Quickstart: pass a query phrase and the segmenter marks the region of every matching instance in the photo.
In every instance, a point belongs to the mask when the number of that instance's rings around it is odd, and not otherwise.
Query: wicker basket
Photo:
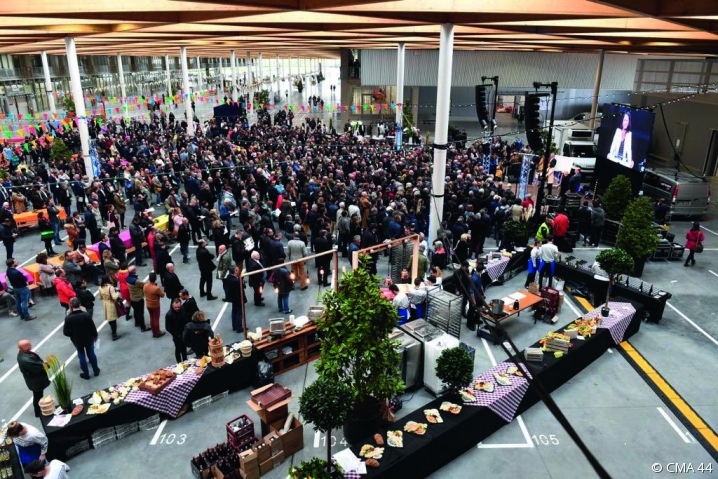
[[[223,340],[222,341],[221,335],[217,334],[215,339],[209,339],[209,348],[212,367],[219,368],[223,366],[225,362],[225,356]]]
[[[253,347],[251,342],[247,340],[245,340],[239,343],[240,354],[241,353],[243,357],[247,357],[251,356],[252,351]]]
[[[42,397],[38,402],[43,416],[52,416],[55,410],[54,397],[50,395]]]

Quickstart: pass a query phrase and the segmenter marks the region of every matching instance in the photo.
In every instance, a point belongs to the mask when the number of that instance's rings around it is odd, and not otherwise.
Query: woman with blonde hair
[[[121,337],[117,333],[117,326],[116,322],[118,318],[117,306],[116,302],[120,297],[120,293],[115,288],[110,278],[106,276],[102,279],[101,285],[98,291],[98,295],[102,302],[104,318],[109,324],[112,332],[112,340],[115,341]]]
[[[40,279],[43,289],[43,294],[49,293],[54,286],[53,281],[55,278],[55,270],[60,267],[52,264],[48,264],[48,257],[46,253],[39,253],[36,257],[36,262],[39,266]]]
[[[183,341],[196,355],[198,359],[209,354],[209,339],[214,337],[214,333],[207,319],[204,311],[196,311],[193,315],[190,323],[186,324],[182,336]]]

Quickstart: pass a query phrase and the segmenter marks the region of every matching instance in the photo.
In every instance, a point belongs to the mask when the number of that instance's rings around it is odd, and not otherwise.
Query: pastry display
[[[477,390],[482,391],[487,393],[491,393],[494,392],[494,385],[493,383],[489,381],[485,381],[477,380],[474,385],[474,386]]]
[[[414,422],[415,421],[409,421],[404,427],[404,431],[413,433],[419,435],[424,435],[428,427],[427,424]]]
[[[439,410],[448,412],[452,414],[459,414],[462,408],[462,406],[449,402],[442,402]]]
[[[443,423],[443,420],[438,410],[436,409],[428,409],[423,411],[429,423]]]
[[[379,463],[376,459],[370,458],[365,461],[366,466],[372,468],[378,468],[380,464]]]
[[[174,372],[162,369],[155,372],[148,374],[145,378],[139,385],[139,389],[155,394],[159,393],[163,389],[172,381],[173,381],[176,376]]]
[[[374,435],[375,442],[376,442],[378,446],[383,446],[384,444],[384,440],[382,436],[382,435],[377,433],[377,434]]]
[[[105,404],[100,404],[102,405],[94,404],[90,405],[88,409],[86,414],[89,415],[103,414],[107,412],[107,411],[110,407],[110,406],[109,402]]]
[[[494,376],[496,380],[498,385],[503,386],[509,386],[512,384],[507,374],[504,374],[494,373]]]
[[[476,402],[476,397],[475,397],[473,389],[467,389],[465,390],[461,390],[460,393],[461,398],[463,402],[469,403]]]
[[[401,448],[403,447],[403,435],[402,431],[387,431],[387,442],[390,447]]]
[[[369,459],[379,459],[383,456],[384,448],[374,446],[365,444],[360,451],[360,456]]]

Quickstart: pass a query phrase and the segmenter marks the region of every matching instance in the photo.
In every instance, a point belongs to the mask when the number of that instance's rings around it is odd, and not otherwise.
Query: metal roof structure
[[[410,0],[388,1],[366,0],[92,0],[7,0],[0,3],[0,54],[33,54],[44,50],[51,54],[65,54],[64,37],[76,37],[78,55],[177,55],[180,46],[187,46],[193,56],[228,57],[230,49],[282,56],[337,58],[341,48],[381,49],[394,48],[398,42],[405,42],[408,49],[438,49],[440,23],[455,23],[455,50],[559,51],[595,51],[599,49],[617,52],[707,56],[718,54],[718,0],[616,0],[604,1],[582,0]]]

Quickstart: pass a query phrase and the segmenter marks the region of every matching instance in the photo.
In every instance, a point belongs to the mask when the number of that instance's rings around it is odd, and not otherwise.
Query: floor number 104
[[[542,445],[546,446],[551,445],[559,445],[560,443],[558,438],[554,434],[549,435],[545,435],[541,434],[542,435],[533,435],[532,438],[536,445]]]

